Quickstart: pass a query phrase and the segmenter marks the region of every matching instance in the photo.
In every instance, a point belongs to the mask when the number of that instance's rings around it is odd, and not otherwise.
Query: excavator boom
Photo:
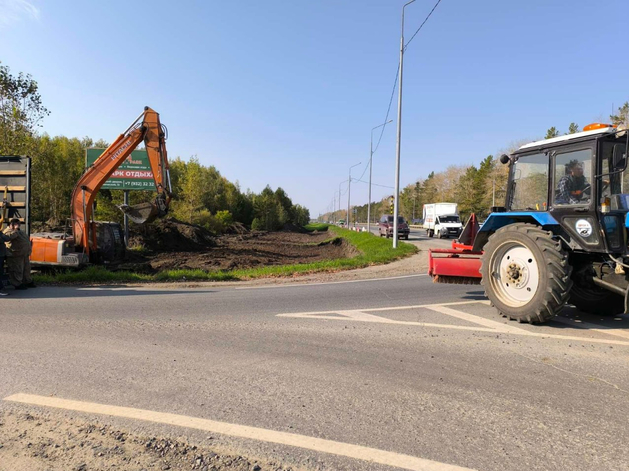
[[[165,141],[166,137],[165,130],[159,121],[159,114],[146,106],[143,112],[126,131],[117,138],[82,176],[73,191],[71,203],[72,220],[75,246],[80,247],[87,253],[96,248],[96,234],[92,221],[93,204],[99,189],[140,143],[144,142],[158,193],[155,203],[144,204],[142,208],[137,208],[125,206],[120,209],[130,215],[132,220],[137,223],[143,223],[166,214],[170,200],[171,189],[169,175],[169,169]]]

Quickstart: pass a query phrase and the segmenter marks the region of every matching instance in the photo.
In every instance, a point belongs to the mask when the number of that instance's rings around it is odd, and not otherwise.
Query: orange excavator
[[[130,155],[137,146],[144,142],[157,190],[157,196],[153,202],[132,206],[123,205],[119,208],[133,221],[139,224],[147,223],[167,213],[171,197],[171,186],[165,141],[167,136],[165,127],[160,123],[159,114],[146,106],[143,112],[124,133],[119,136],[84,173],[73,190],[71,202],[71,218],[68,222],[65,233],[42,233],[32,234],[33,249],[30,262],[34,265],[45,266],[79,267],[89,263],[97,263],[105,261],[112,261],[125,252],[121,226],[116,223],[93,221],[94,202],[99,190],[114,172]]]

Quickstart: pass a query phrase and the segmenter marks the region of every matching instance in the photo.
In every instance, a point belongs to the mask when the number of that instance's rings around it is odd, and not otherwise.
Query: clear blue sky
[[[197,156],[205,165],[215,165],[224,176],[258,193],[266,184],[283,187],[294,201],[309,208],[313,216],[326,211],[340,182],[347,178],[349,165],[362,162],[351,174],[359,177],[368,160],[371,128],[383,122],[398,62],[401,0],[293,0],[189,1],[171,2],[0,0],[0,61],[14,72],[28,72],[38,81],[45,106],[52,110],[42,129],[49,134],[112,140],[148,105],[158,111],[169,130],[168,150],[171,158]],[[628,100],[627,22],[629,18],[629,1],[555,0],[444,0],[405,53],[401,185],[453,164],[473,164],[519,140],[540,138],[551,125],[565,132],[571,120],[582,125],[607,118],[612,110]],[[394,184],[395,122],[387,128],[374,160],[374,183],[390,186]],[[407,40],[419,26],[437,0],[418,0],[407,8],[406,36]],[[352,204],[367,203],[367,184],[352,185]],[[374,201],[393,191],[374,186]],[[390,116],[396,117],[396,98]]]

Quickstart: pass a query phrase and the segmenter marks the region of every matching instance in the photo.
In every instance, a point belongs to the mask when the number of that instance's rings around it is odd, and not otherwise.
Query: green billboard
[[[144,190],[155,191],[156,189],[146,150],[134,150],[131,154],[116,170],[102,187],[102,189],[135,190]],[[101,155],[105,149],[99,148],[88,148],[86,151],[86,168],[90,167]]]

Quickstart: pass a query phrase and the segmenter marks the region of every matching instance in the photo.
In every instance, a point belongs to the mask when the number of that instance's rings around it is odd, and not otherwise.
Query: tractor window
[[[554,167],[555,179],[555,192],[554,201],[556,205],[585,205],[590,203],[591,199],[591,170],[592,152],[590,148],[556,154]]]
[[[601,160],[601,176],[600,185],[601,197],[612,197],[612,209],[629,209],[629,198],[627,194],[629,193],[629,170],[619,173],[613,173],[613,156],[614,146],[619,144],[624,145],[626,139],[622,138],[603,142]],[[619,195],[619,198],[614,198],[613,195]]]
[[[540,153],[541,154],[526,155],[522,156],[516,161],[512,170],[513,174],[513,179],[511,185],[511,210],[524,210],[528,211],[543,210],[547,210],[547,202],[549,175],[549,159],[547,155]]]

